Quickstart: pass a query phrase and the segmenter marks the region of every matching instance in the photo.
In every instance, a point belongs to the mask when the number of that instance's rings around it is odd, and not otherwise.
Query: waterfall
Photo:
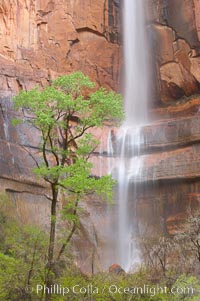
[[[107,140],[107,174],[111,174],[112,172],[112,162],[111,157],[113,157],[114,153],[112,142],[112,139],[111,130],[109,130]]]
[[[148,64],[147,59],[148,47],[147,38],[145,30],[145,25],[144,0],[124,0],[123,14],[124,58],[125,71],[124,82],[124,90],[125,108],[126,116],[125,125],[130,127],[131,126],[137,126],[140,124],[146,123],[147,119],[147,103],[149,91],[148,84],[149,86],[148,73]]]
[[[140,257],[139,252],[135,243],[137,214],[136,206],[137,204],[137,183],[140,179],[142,168],[142,156],[140,156],[140,149],[144,142],[142,135],[142,125],[147,124],[147,103],[149,94],[148,65],[147,54],[148,50],[147,39],[145,31],[145,23],[144,0],[124,0],[123,15],[124,37],[124,61],[125,69],[124,92],[125,112],[126,116],[125,121],[120,130],[117,138],[118,150],[118,161],[115,173],[118,181],[117,204],[118,205],[117,230],[118,235],[117,240],[117,263],[121,265],[126,271],[130,271],[134,265],[140,262]],[[134,208],[134,212],[130,212],[129,203],[133,203],[131,208]],[[132,182],[135,178],[135,183]],[[132,193],[130,195],[130,189]]]

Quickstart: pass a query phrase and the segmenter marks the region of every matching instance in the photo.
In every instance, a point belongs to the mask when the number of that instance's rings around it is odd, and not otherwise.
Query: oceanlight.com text
[[[100,288],[97,287],[92,284],[88,284],[87,286],[82,286],[78,284],[71,287],[67,286],[63,286],[59,284],[55,284],[48,287],[46,285],[38,284],[35,288],[31,288],[30,291],[35,292],[39,295],[40,294],[62,295],[63,296],[69,295],[71,292],[75,295],[83,295],[87,294],[88,296],[100,294],[102,295],[106,293],[107,294],[114,295],[118,294],[123,295],[148,295],[152,297],[158,294],[177,295],[182,295],[191,296],[195,294],[194,288],[190,287],[174,287],[176,286],[170,288],[165,286],[161,287],[162,286],[154,286],[146,285],[135,287],[136,286],[130,287],[122,287],[115,284],[110,285],[106,285]]]

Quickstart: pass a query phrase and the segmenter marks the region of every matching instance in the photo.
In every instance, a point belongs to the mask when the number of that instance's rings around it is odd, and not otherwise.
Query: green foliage
[[[196,301],[200,300],[200,282],[196,277],[184,274],[173,280],[169,285],[169,279],[155,282],[151,280],[151,271],[142,266],[136,273],[128,274],[99,273],[89,276],[83,274],[71,264],[63,261],[61,264],[66,268],[62,269],[58,266],[54,272],[56,275],[56,284],[60,289],[67,288],[70,290],[64,295],[58,290],[51,296],[51,300],[58,301],[81,301],[85,300],[100,301],[104,300],[113,301],[170,301],[168,300],[177,301],[181,300],[190,301]],[[0,227],[5,230],[3,234],[0,251],[0,301],[13,301],[30,300],[34,301],[43,300],[46,296],[42,295],[42,291],[37,292],[37,285],[43,286],[45,282],[45,270],[47,243],[47,235],[36,227],[26,226],[22,226],[17,219],[10,216],[14,206],[5,195],[1,195],[0,202]],[[73,200],[71,208],[68,201],[68,210],[74,210]]]
[[[14,258],[9,256],[2,253],[0,253],[0,300],[16,300],[14,299],[9,299],[12,297],[11,296],[15,295],[19,287],[21,288],[21,285],[23,280],[22,279],[18,280],[19,278],[18,270],[22,268],[21,267],[20,261]]]
[[[53,84],[41,90],[38,87],[28,92],[22,91],[14,98],[15,108],[26,108],[29,113],[29,117],[25,118],[23,122],[28,122],[32,124],[40,130],[42,135],[42,140],[40,145],[43,161],[33,171],[48,182],[61,186],[69,191],[77,193],[81,195],[93,191],[108,197],[108,199],[112,199],[112,186],[114,183],[110,177],[106,177],[103,179],[97,179],[91,178],[92,163],[88,163],[89,156],[99,143],[91,132],[87,132],[90,128],[102,126],[105,121],[112,120],[118,123],[123,117],[121,96],[113,92],[108,92],[102,88],[94,92],[89,92],[95,85],[89,78],[80,72],[77,72],[73,74],[60,77],[51,83]],[[88,93],[83,94],[86,88]]]
[[[199,300],[199,292],[200,294],[199,286],[200,284],[197,278],[184,275],[181,275],[170,287],[167,282],[159,283],[154,283],[149,280],[149,275],[142,269],[133,274],[121,274],[117,275],[110,273],[101,273],[91,276],[86,276],[77,271],[72,269],[69,274],[69,271],[62,277],[60,278],[59,283],[63,288],[67,288],[69,289],[65,295],[65,297],[57,295],[55,295],[51,299],[57,301],[66,300],[85,300],[100,301],[104,300],[113,301],[130,301],[128,300],[137,301],[166,301],[173,300],[171,301],[188,300],[186,301],[195,300]]]
[[[41,133],[41,139],[40,148],[43,161],[38,160],[37,166],[33,171],[40,177],[52,185],[56,189],[68,192],[68,198],[70,194],[75,194],[75,200],[79,196],[79,200],[86,194],[96,193],[105,199],[112,200],[112,188],[115,183],[110,176],[106,176],[99,179],[91,176],[92,165],[89,161],[90,156],[100,142],[94,136],[95,129],[91,134],[90,128],[101,127],[105,121],[119,122],[123,119],[122,102],[121,96],[113,92],[107,92],[103,87],[94,92],[92,90],[95,85],[89,78],[80,72],[76,73],[60,77],[51,83],[51,85],[43,89],[35,88],[27,92],[21,91],[14,99],[15,109],[25,108],[29,115],[22,121],[30,123],[39,129]]]
[[[72,74],[65,76],[60,77],[53,82],[53,84],[54,86],[62,89],[65,93],[70,94],[76,93],[80,94],[82,93],[84,88],[89,88],[91,89],[95,87],[95,84],[89,79],[90,78],[86,76],[81,72],[79,71]]]
[[[101,88],[98,90],[90,96],[90,104],[93,114],[92,118],[93,118],[95,123],[97,126],[101,126],[104,121],[109,120],[122,120],[124,116],[122,112],[121,103],[121,97],[119,94],[117,95],[113,92],[108,92],[103,88]]]
[[[173,285],[173,287],[177,293],[175,295],[173,300],[176,301],[182,300],[195,301],[199,301],[200,299],[200,282],[196,277],[192,276],[187,276],[184,274],[180,276]]]
[[[26,288],[29,286],[35,286],[38,282],[40,283],[44,281],[45,261],[47,246],[47,235],[42,231],[36,227],[30,226],[23,226],[15,216],[14,213],[15,209],[13,204],[6,195],[0,195],[0,226],[1,232],[0,255],[0,301],[30,300],[29,297],[29,293]]]
[[[115,183],[110,176],[98,178],[92,175],[92,169],[93,165],[90,161],[90,156],[99,143],[94,135],[96,127],[101,127],[107,121],[119,124],[123,117],[122,104],[122,100],[121,96],[113,92],[109,92],[102,88],[94,91],[95,84],[86,76],[79,71],[73,74],[60,77],[52,82],[50,86],[40,89],[37,87],[27,92],[21,91],[14,99],[15,109],[22,109],[27,112],[26,117],[22,120],[37,128],[41,134],[41,141],[39,145],[40,154],[36,157],[30,156],[34,159],[36,166],[33,171],[39,177],[43,179],[50,185],[51,196],[47,198],[51,201],[51,213],[46,275],[45,284],[54,283],[55,269],[59,261],[79,224],[79,202],[83,200],[86,194],[93,198],[94,192],[105,200],[111,201],[113,195],[112,188]],[[67,220],[68,230],[65,234],[65,239],[62,240],[62,245],[59,251],[55,252],[56,232],[56,223],[58,215],[57,210],[58,195],[65,195],[65,205],[61,215]],[[15,120],[13,124],[18,124]]]
[[[70,75],[60,77],[51,83],[53,84],[41,90],[35,88],[27,92],[21,91],[14,99],[16,109],[21,108],[26,108],[34,115],[33,119],[30,118],[29,122],[31,122],[43,131],[46,129],[52,128],[59,125],[62,128],[66,128],[67,124],[61,122],[63,116],[68,117],[76,116],[77,113],[80,120],[80,131],[84,125],[84,127],[93,126],[101,126],[107,120],[114,119],[115,121],[119,121],[123,119],[122,104],[122,100],[120,95],[113,92],[108,92],[103,88],[101,88],[95,92],[88,94],[84,97],[81,93],[85,87],[90,88],[94,87],[95,84],[90,81],[88,77],[84,76],[81,72],[77,72]],[[76,131],[80,132],[77,126]]]

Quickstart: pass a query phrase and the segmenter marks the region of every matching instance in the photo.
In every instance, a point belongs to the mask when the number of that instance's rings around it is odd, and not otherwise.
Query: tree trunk
[[[58,195],[58,191],[55,183],[51,185],[52,194],[51,213],[50,235],[49,240],[48,254],[47,265],[47,271],[45,285],[46,290],[45,291],[45,301],[47,301],[51,300],[51,288],[53,284],[53,273],[54,253],[55,242],[56,226],[56,208]]]
[[[63,244],[59,252],[57,257],[57,261],[59,261],[61,257],[64,252],[66,247],[70,241],[73,235],[76,230],[77,226],[77,223],[75,222],[73,222],[73,225],[71,230],[66,240]],[[80,195],[78,194],[76,199],[75,206],[73,213],[74,216],[77,216],[77,210],[80,199]]]

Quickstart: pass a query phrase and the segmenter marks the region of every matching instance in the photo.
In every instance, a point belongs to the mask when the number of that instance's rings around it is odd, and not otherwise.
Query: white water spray
[[[124,123],[120,130],[118,137],[119,153],[119,159],[117,175],[118,184],[119,188],[118,193],[118,230],[117,261],[126,271],[130,271],[140,260],[139,252],[134,241],[136,234],[136,227],[135,222],[136,216],[136,200],[137,184],[132,182],[133,177],[139,181],[142,168],[142,158],[140,155],[140,149],[144,141],[141,134],[142,130],[142,125],[147,123],[147,103],[149,95],[149,87],[147,55],[148,50],[147,43],[147,39],[145,31],[145,23],[144,0],[124,0],[123,16],[124,24],[124,51],[125,73],[124,93],[126,118]],[[131,207],[135,209],[133,213],[129,211],[129,202],[134,203],[135,205]],[[130,186],[132,192],[130,196]]]

